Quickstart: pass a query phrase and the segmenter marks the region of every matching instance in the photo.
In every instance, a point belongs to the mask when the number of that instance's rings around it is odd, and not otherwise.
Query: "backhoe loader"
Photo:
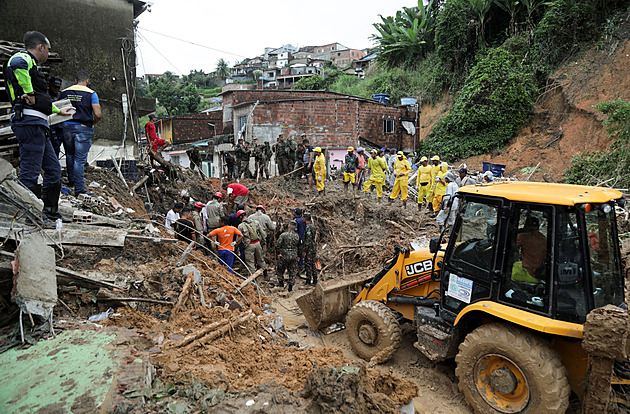
[[[590,356],[581,347],[586,316],[592,309],[613,305],[626,309],[615,209],[626,204],[624,194],[613,189],[572,185],[522,182],[504,182],[462,187],[457,193],[460,207],[450,233],[431,240],[429,248],[412,251],[397,246],[392,258],[386,261],[381,271],[368,279],[322,284],[296,300],[312,329],[318,329],[344,319],[350,345],[361,358],[383,363],[397,351],[402,339],[400,322],[413,322],[417,338],[414,346],[433,362],[455,358],[459,387],[469,405],[478,413],[554,413],[567,411],[571,392],[582,399]],[[614,384],[630,384],[627,360],[615,363]]]

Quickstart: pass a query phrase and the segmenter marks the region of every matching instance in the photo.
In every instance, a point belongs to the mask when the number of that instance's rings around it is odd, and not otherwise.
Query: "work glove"
[[[230,246],[234,247],[236,244],[236,242],[232,242],[231,244],[230,242]]]
[[[322,177],[320,175],[317,179],[318,182],[321,182],[322,181]]]

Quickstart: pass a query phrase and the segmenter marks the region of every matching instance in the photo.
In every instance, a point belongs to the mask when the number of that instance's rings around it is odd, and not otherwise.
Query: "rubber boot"
[[[313,275],[312,283],[313,285],[317,285],[318,277],[316,273],[315,275]]]
[[[31,187],[27,187],[37,198],[42,199],[42,186],[39,184],[34,185],[36,186]]]
[[[378,197],[378,199],[377,204],[381,204],[382,197]]]
[[[278,286],[280,287],[284,287],[284,279],[282,278],[283,279],[279,279],[279,281]]]
[[[61,183],[57,183],[50,186],[46,187],[42,189],[42,199],[44,206],[42,214],[45,223],[46,225],[46,218],[54,223],[57,219],[61,219],[63,223],[68,223],[71,221],[65,218],[58,212],[59,194],[60,196]]]
[[[347,198],[348,186],[348,184],[346,183],[344,183],[344,198]]]
[[[266,269],[264,270],[263,271],[263,275],[265,279],[268,279],[268,270]]]
[[[353,186],[353,198],[355,199],[357,198],[356,187],[357,186]]]
[[[291,292],[293,289],[293,284],[288,284],[288,292]]]
[[[418,211],[422,211],[422,208],[423,204],[419,203],[417,204],[418,208]]]
[[[406,208],[407,202],[405,199],[402,203],[403,203],[403,208]]]
[[[390,197],[391,198],[388,198],[389,203],[391,204],[393,201],[394,200]]]

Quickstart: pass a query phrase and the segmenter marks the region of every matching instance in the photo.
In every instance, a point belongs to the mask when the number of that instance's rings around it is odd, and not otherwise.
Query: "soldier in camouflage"
[[[316,233],[316,229],[314,225],[311,221],[311,213],[304,213],[302,217],[306,223],[304,239],[302,247],[302,251],[304,267],[306,274],[306,285],[316,285],[318,276],[315,264],[316,258],[316,243],[315,239]]]
[[[298,250],[300,246],[300,240],[299,236],[296,232],[297,223],[294,221],[289,222],[288,230],[281,234],[276,244],[279,253],[277,265],[278,286],[284,287],[284,273],[287,269],[288,277],[288,291],[292,291],[296,276],[299,272],[298,257]]]
[[[249,178],[248,169],[249,171],[249,166],[250,150],[247,144],[247,142],[243,142],[243,139],[239,139],[235,149],[236,165],[237,169],[236,174],[236,178],[239,179],[244,175],[245,178]]]

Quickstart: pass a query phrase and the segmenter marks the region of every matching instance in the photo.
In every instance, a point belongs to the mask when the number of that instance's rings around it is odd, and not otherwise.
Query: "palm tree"
[[[216,71],[216,76],[223,80],[230,76],[230,70],[228,62],[222,58],[218,60]]]

